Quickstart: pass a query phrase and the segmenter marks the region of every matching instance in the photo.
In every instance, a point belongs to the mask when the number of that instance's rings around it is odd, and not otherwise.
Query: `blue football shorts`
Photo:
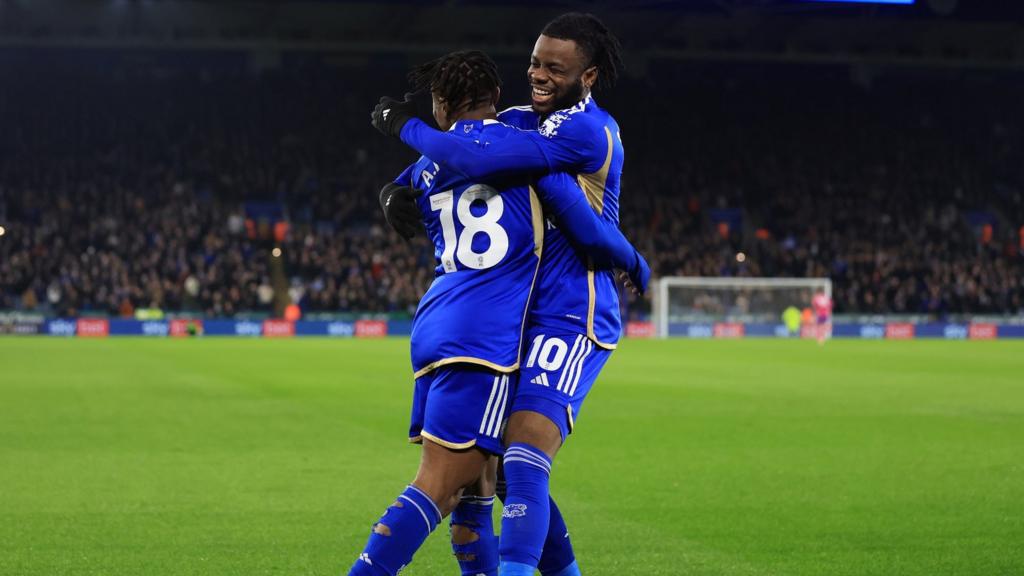
[[[461,363],[442,366],[416,379],[409,432],[410,442],[420,443],[424,438],[451,449],[460,450],[477,447],[494,454],[503,454],[502,434],[507,420],[507,408],[515,387],[517,377],[513,374],[503,374],[482,366]]]
[[[538,412],[546,416],[560,428],[563,443],[578,419],[583,402],[610,356],[612,351],[600,347],[584,335],[570,332],[558,332],[538,327],[528,331],[529,348],[520,370],[518,386],[515,393],[511,412],[526,411]]]

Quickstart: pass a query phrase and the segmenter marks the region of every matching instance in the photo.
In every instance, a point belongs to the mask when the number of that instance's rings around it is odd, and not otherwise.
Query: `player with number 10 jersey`
[[[548,227],[535,307],[530,315],[527,339],[531,344],[522,368],[506,436],[505,469],[507,484],[500,550],[503,576],[532,576],[538,568],[546,576],[578,576],[579,572],[560,514],[547,491],[552,460],[572,430],[585,397],[616,346],[621,330],[617,290],[610,271],[597,269],[589,259],[580,260],[562,236],[563,225]],[[498,119],[523,129],[514,137],[498,141],[458,139],[434,130],[415,118],[382,122],[378,113],[374,125],[445,167],[472,179],[488,179],[499,175],[540,174],[563,171],[573,173],[593,209],[605,223],[618,224],[618,199],[624,154],[617,123],[590,95],[591,88],[614,83],[621,61],[618,41],[596,16],[569,12],[548,23],[536,42],[527,74],[534,105],[505,111]],[[409,104],[382,99],[382,108],[408,116]]]
[[[372,113],[373,125],[386,134],[396,136],[432,160],[435,170],[459,174],[470,182],[493,182],[497,179],[548,173],[537,182],[541,191],[545,180],[561,178],[575,190],[574,198],[551,199],[542,194],[547,219],[539,293],[526,338],[531,344],[511,410],[514,414],[507,430],[505,467],[508,489],[501,541],[501,573],[532,575],[538,566],[544,574],[579,575],[559,512],[548,496],[547,481],[551,459],[572,428],[579,407],[619,337],[618,295],[608,267],[624,268],[641,292],[650,273],[630,245],[625,258],[610,262],[593,253],[590,241],[607,228],[618,234],[618,195],[623,156],[617,123],[589,97],[589,87],[599,78],[614,77],[618,41],[591,15],[567,14],[547,25],[535,48],[529,75],[534,88],[534,110],[507,111],[498,118],[521,129],[498,123],[504,130],[483,131],[466,139],[459,130],[437,133],[414,117],[408,94],[404,102],[384,97]],[[494,574],[483,562],[464,562],[463,557],[491,558],[489,513],[476,514],[468,505],[462,522],[453,521],[453,547],[465,574]],[[403,223],[411,216],[399,192],[382,190],[382,204],[389,222],[406,237],[410,229]],[[573,232],[571,225],[575,219],[598,221],[591,234]],[[476,532],[476,546],[457,541],[456,530]],[[479,340],[483,331],[475,327],[465,344]],[[554,105],[569,101],[567,109]]]
[[[545,240],[543,202],[550,216],[558,218],[566,235],[585,247],[593,257],[604,264],[638,272],[647,265],[614,224],[595,215],[574,178],[560,172],[539,178],[535,187],[520,177],[492,180],[491,184],[471,183],[462,175],[444,168],[424,157],[401,174],[395,184],[411,186],[419,192],[416,202],[435,253],[436,277],[419,304],[413,323],[411,350],[418,395],[426,396],[435,384],[427,375],[446,366],[476,365],[502,375],[518,370],[525,324]],[[422,413],[421,398],[415,399],[411,438],[415,441],[424,437],[450,448],[460,449],[475,445],[494,453],[500,453],[499,432],[515,382],[495,374],[488,402],[475,437],[462,423],[475,409],[453,401],[442,407],[434,405],[451,418]],[[461,120],[453,124],[450,132],[477,141],[494,142],[517,135],[520,131],[494,119]],[[444,434],[426,425],[425,419],[448,429]],[[562,236],[558,248],[574,250]]]

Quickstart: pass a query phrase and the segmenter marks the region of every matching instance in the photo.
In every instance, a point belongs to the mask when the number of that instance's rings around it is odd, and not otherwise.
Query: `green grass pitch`
[[[1011,342],[894,342],[832,341],[822,349],[807,341],[626,341],[610,361],[554,468],[553,492],[566,513],[584,575],[1024,575],[1024,345]],[[188,340],[7,338],[0,340],[0,575],[340,575],[355,561],[373,522],[414,474],[420,450],[405,441],[411,391],[406,340]],[[457,575],[443,526],[431,537],[405,575]]]

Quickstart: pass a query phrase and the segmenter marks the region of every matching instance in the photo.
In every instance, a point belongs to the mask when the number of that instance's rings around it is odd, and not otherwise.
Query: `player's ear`
[[[492,99],[492,104],[496,109],[500,99],[500,95],[501,91],[500,87],[495,87],[494,94],[493,92]]]
[[[588,89],[592,89],[596,83],[598,76],[598,71],[597,66],[592,66],[585,70],[582,75],[582,79],[584,86]]]

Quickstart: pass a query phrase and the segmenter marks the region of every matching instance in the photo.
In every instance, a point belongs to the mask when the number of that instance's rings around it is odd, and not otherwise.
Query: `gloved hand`
[[[380,204],[389,225],[404,238],[408,240],[416,236],[418,232],[423,229],[422,218],[415,199],[421,194],[410,186],[403,186],[390,182],[382,188],[380,195]]]
[[[372,125],[384,135],[398,138],[406,122],[415,117],[417,112],[417,106],[412,93],[406,93],[402,101],[386,96],[381,98],[371,114]]]

